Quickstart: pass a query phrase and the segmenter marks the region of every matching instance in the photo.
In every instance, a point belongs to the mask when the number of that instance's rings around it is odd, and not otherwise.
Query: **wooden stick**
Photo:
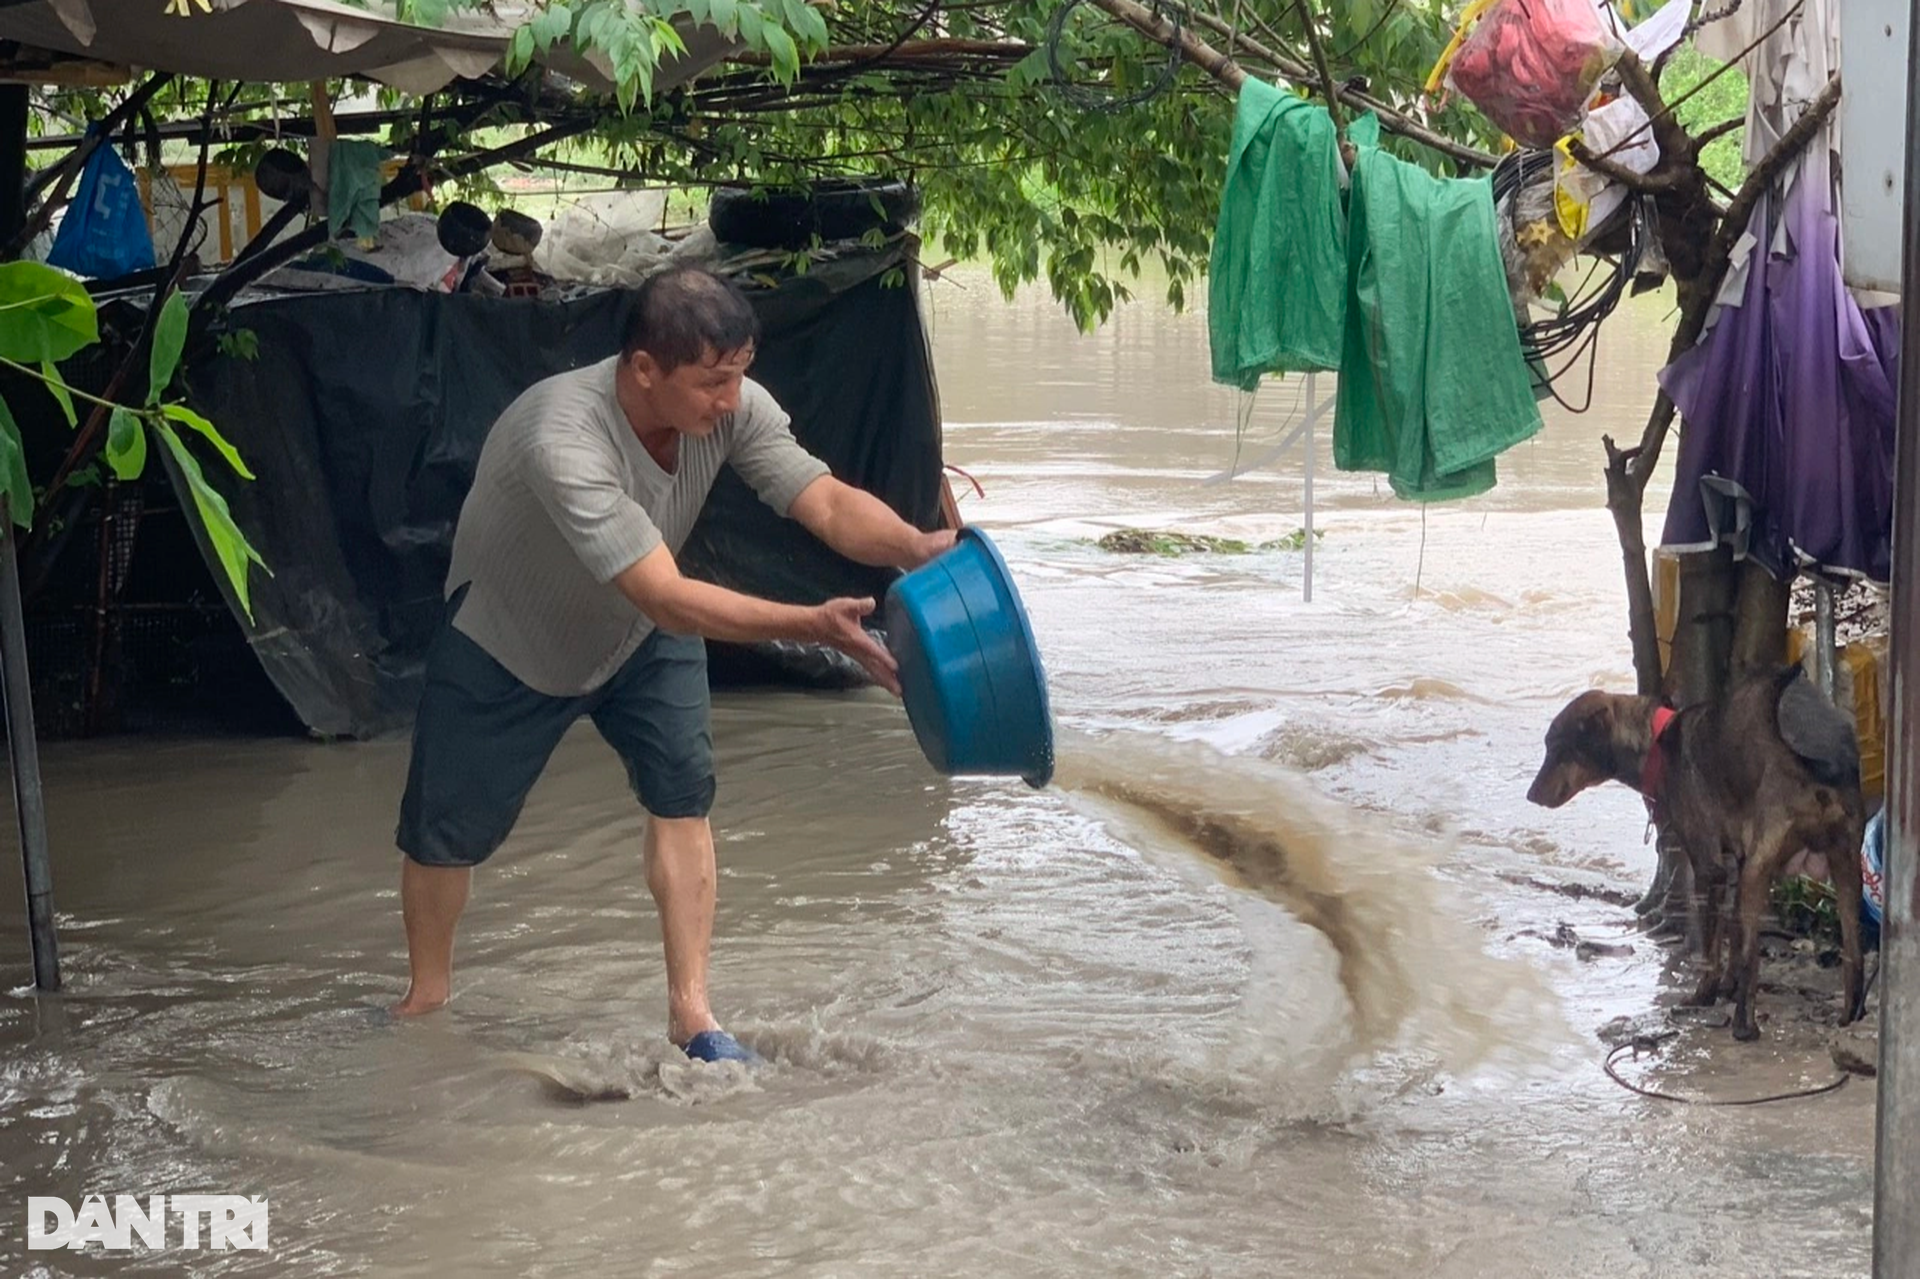
[[[329,204],[330,156],[337,135],[328,88],[324,81],[314,81],[310,85],[315,133],[309,156],[309,168],[312,178],[310,205],[314,218],[328,217]]]

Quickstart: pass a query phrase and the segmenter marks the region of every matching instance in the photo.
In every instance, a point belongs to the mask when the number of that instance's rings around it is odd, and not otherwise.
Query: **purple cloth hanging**
[[[1762,239],[1750,268],[1742,305],[1724,308],[1706,339],[1663,370],[1660,379],[1683,419],[1675,485],[1662,537],[1663,545],[1696,548],[1728,542],[1781,578],[1805,561],[1886,581],[1890,570],[1894,425],[1900,319],[1897,307],[1862,311],[1842,281],[1838,255],[1839,229],[1826,183],[1802,177],[1788,197],[1784,211],[1791,246],[1787,254],[1772,253],[1775,197],[1760,201],[1749,227]]]

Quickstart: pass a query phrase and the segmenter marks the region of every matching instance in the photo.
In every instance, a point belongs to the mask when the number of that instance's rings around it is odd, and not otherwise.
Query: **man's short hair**
[[[623,357],[643,350],[666,372],[716,356],[728,356],[755,343],[759,335],[758,319],[741,290],[728,280],[698,267],[678,266],[648,276],[637,289],[623,339]]]

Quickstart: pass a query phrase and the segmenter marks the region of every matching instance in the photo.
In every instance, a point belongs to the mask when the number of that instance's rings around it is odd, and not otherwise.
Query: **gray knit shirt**
[[[456,528],[447,592],[471,584],[454,624],[530,688],[556,697],[587,694],[609,679],[655,628],[610,580],[663,544],[679,553],[723,464],[730,463],[768,506],[784,516],[800,492],[829,469],[793,440],[787,415],[763,387],[747,379],[738,409],[709,436],[682,436],[675,473],[664,472],[639,441],[614,396],[617,357],[539,381],[508,406],[488,435]]]

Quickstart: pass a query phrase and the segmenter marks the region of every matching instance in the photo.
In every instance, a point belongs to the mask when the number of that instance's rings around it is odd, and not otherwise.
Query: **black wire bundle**
[[[1089,0],[1066,0],[1055,12],[1048,26],[1045,50],[1052,83],[1062,96],[1083,109],[1096,112],[1113,113],[1151,101],[1168,91],[1174,84],[1181,68],[1182,57],[1180,40],[1184,14],[1181,6],[1161,0],[1149,0],[1152,14],[1160,20],[1171,22],[1172,34],[1168,41],[1168,60],[1159,74],[1140,90],[1124,96],[1094,91],[1072,81],[1067,75],[1060,58],[1060,46],[1064,37],[1066,23],[1072,12]]]
[[[1561,406],[1578,413],[1591,407],[1597,360],[1598,330],[1629,291],[1651,234],[1650,221],[1639,199],[1625,201],[1615,216],[1627,218],[1628,245],[1596,284],[1602,266],[1597,262],[1569,300],[1555,315],[1519,324],[1523,352],[1534,366],[1535,379]],[[1497,163],[1491,178],[1497,215],[1511,219],[1513,201],[1519,192],[1551,172],[1557,163],[1555,152],[1530,150],[1512,153]],[[1577,408],[1560,395],[1555,385],[1580,362],[1583,355],[1587,358],[1586,398]],[[1556,370],[1549,366],[1565,357]]]

